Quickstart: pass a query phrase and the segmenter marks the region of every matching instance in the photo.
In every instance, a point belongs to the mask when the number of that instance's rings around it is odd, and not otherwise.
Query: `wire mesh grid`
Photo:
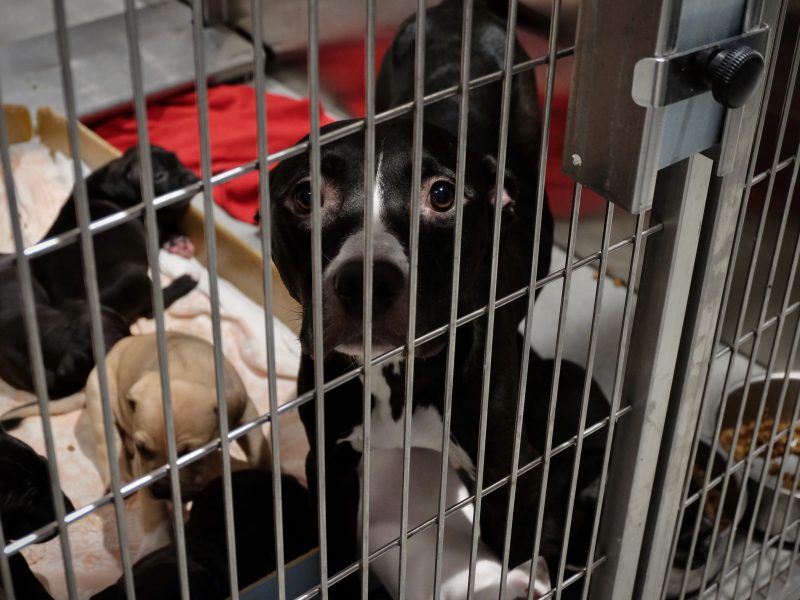
[[[325,502],[318,502],[320,580],[299,598],[326,597],[349,575],[361,572],[361,597],[369,595],[369,564],[399,547],[399,597],[403,597],[408,574],[408,541],[428,530],[437,530],[435,590],[440,592],[445,518],[474,505],[474,526],[471,534],[470,577],[474,577],[482,499],[507,486],[512,515],[516,482],[524,475],[538,469],[546,482],[552,460],[567,451],[575,453],[566,503],[565,539],[569,538],[583,442],[591,436],[606,436],[605,450],[599,480],[597,506],[604,504],[613,435],[620,419],[632,410],[623,400],[623,384],[636,304],[635,286],[647,240],[665,228],[638,215],[631,233],[613,240],[612,227],[618,208],[607,204],[599,248],[580,257],[576,255],[582,187],[575,183],[568,229],[565,265],[548,273],[537,273],[535,254],[529,284],[497,298],[501,204],[497,203],[493,214],[491,283],[488,304],[464,315],[457,312],[460,243],[456,244],[448,323],[419,335],[415,327],[419,225],[424,109],[449,98],[459,97],[459,159],[455,176],[457,197],[463,196],[469,94],[487,85],[501,84],[503,97],[495,194],[502,195],[512,77],[546,68],[545,102],[539,151],[535,253],[540,235],[555,75],[559,59],[571,56],[573,48],[559,48],[560,0],[553,0],[547,54],[515,63],[513,55],[517,2],[509,3],[503,70],[471,78],[469,45],[473,3],[465,0],[459,84],[440,90],[424,90],[425,36],[416,37],[414,101],[377,114],[375,108],[375,1],[366,1],[366,117],[329,132],[321,132],[317,108],[320,90],[318,1],[308,0],[308,60],[311,131],[308,140],[274,153],[267,153],[268,125],[263,95],[257,95],[258,160],[212,174],[202,27],[202,2],[193,1],[195,70],[202,158],[201,181],[157,197],[152,186],[146,111],[134,1],[127,0],[125,14],[141,162],[141,204],[91,223],[79,160],[75,167],[79,228],[25,247],[15,198],[5,118],[0,113],[0,143],[16,254],[0,258],[0,267],[16,266],[25,302],[25,321],[48,455],[56,521],[8,544],[1,535],[0,571],[6,596],[15,598],[7,559],[55,532],[60,535],[69,598],[83,597],[76,585],[68,526],[113,503],[126,595],[135,598],[132,558],[128,549],[123,500],[159,480],[169,478],[172,497],[180,497],[179,471],[213,453],[222,452],[228,572],[231,598],[239,598],[229,446],[265,422],[272,425],[274,516],[278,598],[287,598],[281,493],[279,416],[314,402],[317,428],[316,452],[325,457],[325,412],[335,409],[325,404],[325,395],[351,381],[362,380],[364,415],[362,470],[369,474],[371,378],[375,369],[401,357],[406,362],[403,437],[402,517],[398,537],[376,549],[370,549],[369,507],[370,477],[363,479],[359,560],[336,572],[329,571]],[[96,356],[106,355],[91,237],[144,215],[147,234],[168,446],[168,464],[125,484],[113,459],[111,492],[70,513],[64,509],[53,443],[29,261],[70,244],[80,243],[87,284],[93,346]],[[314,388],[279,406],[275,378],[275,334],[271,317],[266,319],[270,412],[229,431],[225,404],[212,191],[217,186],[253,172],[266,173],[270,165],[307,152],[311,164],[314,343]],[[372,204],[365,201],[363,354],[372,359],[327,382],[323,368],[321,148],[363,130],[365,143],[364,196],[369,198],[376,185],[375,127],[408,113],[413,116],[414,135],[409,257],[409,319],[405,344],[376,356],[372,347]],[[157,212],[199,193],[203,192],[215,357],[215,382],[219,403],[219,438],[179,457],[174,437],[165,337],[164,308],[159,285]],[[517,389],[513,437],[516,442],[508,476],[485,482],[483,474],[494,312],[513,303],[526,303],[523,348],[529,348],[536,335],[532,325],[536,290],[561,285],[554,356],[554,383],[548,398],[548,426],[543,455],[529,462],[520,462],[519,432],[523,425],[529,354],[524,351]],[[416,348],[437,339],[447,339],[447,371],[438,512],[413,527],[408,518],[412,413],[410,409]],[[481,416],[476,488],[468,497],[448,506],[444,492],[451,421],[456,333],[459,328],[485,318],[488,324],[481,389]],[[553,434],[573,277],[588,266],[598,272],[589,331],[578,428],[568,440],[554,444]],[[594,512],[585,566],[567,573],[567,544],[563,545],[548,597],[560,598],[564,590],[580,588],[581,598],[588,598],[592,573],[606,562],[598,541],[603,510]],[[796,252],[781,311],[767,316],[765,297],[756,327],[746,332],[740,319],[733,342],[715,351],[715,360],[733,356],[750,343],[749,381],[761,334],[774,326],[779,331],[800,306],[790,295],[797,259]],[[752,458],[770,452],[788,432],[775,420],[767,443],[757,444],[754,436],[745,459],[729,460],[722,474],[707,468],[702,488],[687,495],[684,507],[704,504],[709,492],[721,486],[723,498],[733,475],[753,471]],[[599,326],[604,307],[609,256],[629,254],[624,305],[617,340],[599,340]],[[608,418],[587,423],[588,391],[600,342],[618,352]],[[81,155],[64,2],[54,0],[72,157]],[[778,174],[791,173],[791,191],[797,176],[797,152],[787,158],[776,151],[769,167],[756,174],[753,160],[745,194],[761,183],[769,185],[764,215]],[[190,598],[181,506],[176,502],[172,515],[182,598]],[[267,218],[260,228],[265,314],[272,316],[271,232]],[[739,564],[758,558],[759,565],[769,547],[782,544],[797,522],[788,523],[788,511],[779,535],[764,538],[761,548],[739,558]],[[99,367],[108,448],[114,450],[113,422],[102,360]],[[731,536],[727,538],[723,572],[738,579],[740,572]],[[269,178],[259,177],[260,214],[270,215]],[[259,2],[252,0],[253,46],[262,47]],[[253,68],[255,87],[264,89],[264,53],[256,51]],[[784,132],[798,63],[796,55],[780,128]],[[510,518],[504,532],[503,577],[509,570]],[[425,1],[417,2],[416,30],[425,30]],[[326,497],[324,459],[318,461],[319,497]],[[538,502],[537,531],[541,531],[547,483]],[[455,239],[461,241],[461,204],[456,204]],[[531,557],[539,556],[541,539],[531,539]],[[795,333],[786,370],[791,366],[799,337]],[[781,240],[789,215],[788,199],[779,234]],[[773,373],[777,359],[773,350],[766,373]],[[710,582],[711,574],[703,573],[703,587]],[[716,513],[715,537],[722,513]],[[789,565],[796,563],[797,543]],[[756,422],[762,421],[763,398]],[[782,465],[791,449],[786,443]],[[770,283],[778,265],[773,260]],[[692,545],[697,542],[697,520]]]
[[[799,50],[796,23],[786,15],[792,4],[783,2],[763,96],[757,130],[741,200],[722,301],[716,323],[717,330],[704,385],[698,422],[684,484],[682,501],[671,544],[669,562],[683,569],[673,585],[663,587],[662,597],[732,598],[737,597],[791,597],[798,592],[791,578],[797,558],[796,531],[798,523],[792,512],[798,473],[793,464],[794,431],[799,415],[796,389],[791,385],[800,330],[792,319],[798,307],[794,291],[799,245],[794,227],[798,150],[795,139]]]

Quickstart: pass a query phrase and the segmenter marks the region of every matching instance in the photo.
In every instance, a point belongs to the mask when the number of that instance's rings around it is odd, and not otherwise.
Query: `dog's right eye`
[[[429,198],[432,208],[438,212],[445,212],[450,210],[455,204],[455,189],[451,182],[445,180],[441,180],[436,182],[430,187]]]
[[[295,209],[302,214],[307,214],[311,212],[312,206],[312,197],[310,185],[310,181],[305,180],[296,185],[293,191],[293,201]]]
[[[138,452],[143,459],[149,460],[155,457],[155,453],[151,450],[143,443],[136,443],[136,447]]]

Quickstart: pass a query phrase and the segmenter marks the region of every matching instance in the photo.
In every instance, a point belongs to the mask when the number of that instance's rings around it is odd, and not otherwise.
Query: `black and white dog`
[[[425,108],[420,219],[416,336],[447,323],[452,283],[455,206],[463,204],[463,228],[458,311],[461,316],[488,303],[493,211],[498,201],[502,203],[498,298],[528,284],[533,247],[540,119],[533,73],[518,75],[513,82],[505,185],[501,199],[494,196],[501,99],[500,84],[487,86],[471,93],[464,198],[455,197],[458,98],[434,104]],[[376,126],[376,185],[371,198],[364,197],[364,133],[351,135],[321,148],[321,167],[324,344],[324,373],[326,382],[350,370],[362,357],[362,311],[364,231],[363,203],[373,202],[374,224],[373,351],[376,355],[405,343],[408,321],[409,238],[413,131],[411,119],[397,119]],[[356,379],[325,393],[325,470],[329,572],[331,576],[358,559],[362,433],[362,384]],[[297,383],[300,394],[313,388],[312,334],[311,199],[308,156],[285,159],[271,174],[273,257],[287,289],[302,305],[301,343],[304,351]],[[490,384],[483,486],[487,486],[510,474],[517,390],[523,349],[517,329],[526,307],[524,299],[497,309]],[[480,405],[487,323],[483,317],[457,328],[449,463],[474,481],[479,445]],[[411,440],[412,446],[441,452],[447,336],[442,335],[418,347],[415,365]],[[461,1],[448,0],[427,12],[426,93],[459,83]],[[382,450],[402,448],[405,363],[396,359],[373,370],[372,447]],[[412,99],[415,28],[413,18],[402,26],[380,69],[376,109],[384,110]],[[510,566],[530,561],[541,486],[541,470],[534,469],[519,478],[510,545]],[[479,2],[475,4],[471,77],[502,69],[506,25]],[[553,569],[561,551],[565,494],[571,469],[555,460],[547,490],[560,500],[546,503],[541,552]],[[508,488],[503,487],[484,497],[480,526],[482,542],[500,557],[507,518]],[[521,439],[520,465],[542,454],[544,423],[530,422]],[[316,428],[313,402],[299,408],[311,445],[307,468],[310,485],[316,486]],[[552,242],[552,217],[545,202],[540,236],[538,273],[548,272]],[[549,389],[529,387],[527,405],[536,417],[546,412]],[[556,440],[568,437],[568,428],[576,429],[577,408],[556,419]],[[346,578],[330,590],[337,597],[356,598],[355,577]],[[402,474],[389,471],[371,479],[374,490],[383,480],[396,482]],[[535,380],[548,387],[552,373],[533,373]],[[323,129],[328,132],[342,126],[339,122]],[[517,45],[517,61],[525,56]]]

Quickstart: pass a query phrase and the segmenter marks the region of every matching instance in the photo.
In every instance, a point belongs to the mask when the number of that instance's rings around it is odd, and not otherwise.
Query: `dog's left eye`
[[[453,184],[448,181],[442,180],[436,182],[430,187],[429,198],[431,206],[435,211],[444,212],[450,210],[453,206],[455,202],[455,192]]]
[[[302,214],[307,214],[311,212],[312,204],[312,196],[309,181],[304,181],[297,184],[293,191],[293,200],[296,210]]]
[[[155,169],[153,176],[154,184],[158,186],[158,185],[162,185],[166,183],[168,178],[168,174],[165,170],[159,169]]]
[[[141,443],[136,443],[137,450],[142,458],[146,460],[152,460],[155,456],[155,452],[149,449],[145,444]]]

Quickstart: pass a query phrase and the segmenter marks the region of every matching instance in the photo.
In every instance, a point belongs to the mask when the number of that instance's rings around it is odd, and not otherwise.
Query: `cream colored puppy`
[[[167,463],[168,458],[156,338],[155,333],[123,338],[106,355],[110,402],[115,422],[122,440],[120,460],[123,479],[136,479]],[[176,446],[179,456],[204,445],[219,435],[213,347],[204,340],[175,332],[167,332],[166,341]],[[167,502],[171,497],[169,479],[163,478],[150,485],[141,497],[142,542],[136,556],[141,556],[171,541]],[[258,413],[234,367],[225,359],[224,364],[225,395],[230,429],[255,419]],[[86,388],[87,409],[92,420],[98,465],[104,485],[110,487],[110,474],[97,369],[90,373]],[[221,472],[221,453],[215,452],[179,469],[182,501],[188,502]],[[251,466],[268,470],[270,462],[269,446],[260,428],[255,428],[239,440]]]

